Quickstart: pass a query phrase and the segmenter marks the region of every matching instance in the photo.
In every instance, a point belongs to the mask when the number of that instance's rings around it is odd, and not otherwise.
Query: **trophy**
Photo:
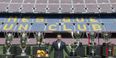
[[[80,42],[80,37],[82,36],[82,32],[78,32],[80,31],[76,32],[71,32],[71,35],[73,39],[76,39],[76,41],[73,45],[72,43],[72,46],[70,45],[71,50],[73,55],[75,55],[75,51],[78,47]]]
[[[88,32],[87,37],[90,36],[91,43],[90,47],[91,45],[91,51],[90,52],[91,56],[95,56],[95,49],[94,44],[94,40],[96,37],[96,33],[94,32],[90,32],[90,35]],[[89,35],[88,36],[88,34],[89,34]]]
[[[13,35],[10,33],[8,33],[5,37],[7,39],[5,41],[6,45],[5,43],[6,51],[6,55],[11,55],[10,50],[10,49],[12,45],[11,43],[13,39]]]
[[[36,44],[38,45],[33,47],[33,51],[34,49],[38,49],[32,53],[33,53],[35,57],[48,57],[49,55],[48,55],[48,47],[50,46],[48,44],[46,45],[44,41],[44,34],[42,32],[38,32],[33,35],[35,36],[36,39]],[[37,52],[35,53],[35,52]],[[36,55],[35,55],[36,54]]]
[[[110,41],[108,44],[108,42],[111,36],[111,33],[105,32],[103,32],[102,35],[104,40],[107,45],[109,50],[108,50],[109,52],[110,58],[112,54],[112,49]]]
[[[43,41],[44,38],[43,33],[39,32],[35,34],[36,42],[37,45],[41,45]]]
[[[27,46],[26,42],[27,44],[27,34],[26,33],[22,33],[21,35],[20,42],[20,47],[22,51],[21,54],[21,56],[26,56],[26,52],[25,51]]]
[[[102,35],[105,42],[106,43],[108,43],[109,39],[111,36],[111,34],[107,32],[103,32]]]
[[[76,32],[71,32],[71,34],[72,38],[76,39],[76,42],[79,43],[80,41],[80,37],[82,36],[82,32],[78,32],[80,31]]]

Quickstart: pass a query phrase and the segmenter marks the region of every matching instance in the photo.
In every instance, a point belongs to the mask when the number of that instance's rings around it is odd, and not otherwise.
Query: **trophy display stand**
[[[96,50],[95,46],[89,46],[88,48],[89,52],[88,52],[90,56],[95,56],[96,54],[95,50]]]
[[[101,56],[90,56],[87,58],[101,58]]]
[[[97,51],[101,49],[96,50],[98,49],[94,46],[92,47],[91,45],[89,48],[89,54],[88,58],[101,58],[101,56],[99,55],[100,53],[98,52],[100,51]],[[98,55],[97,53],[98,53],[99,53]],[[93,49],[93,50],[92,51],[92,49]]]
[[[14,58],[32,58],[30,56],[25,54],[26,55],[18,55]]]
[[[17,53],[16,51],[17,56],[16,54],[15,58],[31,58],[29,54],[31,53],[28,51],[30,51],[30,47],[26,47],[25,52],[22,52],[22,49],[19,47],[17,47]]]
[[[30,53],[29,50],[30,52],[30,47],[29,46],[25,48],[25,50],[23,52],[21,48],[17,46],[16,48],[17,52],[16,51],[17,56],[16,54],[15,58],[32,58],[30,57]]]
[[[82,58],[78,56],[67,56],[69,57],[65,57],[68,58]]]
[[[20,55],[18,55],[14,58],[32,58],[28,55],[22,56]]]
[[[101,56],[100,53],[101,55],[100,50],[100,46],[95,46],[95,56],[92,56],[92,58],[101,58]]]
[[[21,55],[22,51],[20,47],[18,46],[17,45],[15,49],[16,49],[15,55]],[[30,50],[31,50],[30,46],[27,46],[27,47],[25,51],[26,54],[29,55],[30,55]]]
[[[9,55],[3,54],[4,55],[0,55],[0,58],[14,58],[14,55],[12,54]]]
[[[96,47],[95,53],[96,51],[96,56],[101,56],[101,47],[102,46],[98,45]]]

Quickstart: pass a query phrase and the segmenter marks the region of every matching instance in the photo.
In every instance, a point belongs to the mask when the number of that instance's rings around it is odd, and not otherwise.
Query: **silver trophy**
[[[75,38],[77,42],[80,42],[80,37],[81,37],[83,33],[78,31],[79,32],[71,32],[71,35],[74,40]]]
[[[13,39],[13,35],[10,33],[9,33],[4,37],[6,38],[5,43],[6,51],[6,55],[11,55],[10,50],[10,49],[12,45],[11,43]]]
[[[39,44],[37,45],[42,44],[44,37],[43,33],[41,32],[39,32],[35,34],[36,42],[36,44]]]
[[[102,35],[105,42],[106,43],[108,43],[110,36],[111,38],[111,33],[105,32],[103,32]]]
[[[89,32],[91,33],[87,33],[87,38],[88,36],[89,35],[91,42],[90,46],[92,47],[91,52],[90,52],[92,56],[95,56],[95,52],[94,41],[96,37],[97,36],[95,32]]]
[[[78,32],[80,31],[76,32],[71,32],[71,35],[73,39],[76,39],[76,42],[73,44],[68,46],[71,48],[71,53],[72,51],[73,55],[75,55],[75,51],[78,47],[80,42],[80,37],[82,36],[82,32]]]
[[[104,40],[106,44],[109,44],[109,48],[108,52],[109,50],[109,55],[113,54],[112,53],[112,48],[110,47],[111,43],[109,42],[108,42],[111,37],[111,33],[105,32],[103,32],[102,35]],[[110,55],[109,57],[111,57]]]
[[[21,56],[26,56],[26,52],[25,52],[27,45],[27,40],[28,36],[27,38],[27,33],[22,33],[20,37],[20,47],[22,51],[21,54]]]

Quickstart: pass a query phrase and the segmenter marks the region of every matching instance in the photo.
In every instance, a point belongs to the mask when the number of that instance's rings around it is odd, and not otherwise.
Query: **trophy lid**
[[[10,33],[8,33],[8,37],[12,36],[12,34]]]

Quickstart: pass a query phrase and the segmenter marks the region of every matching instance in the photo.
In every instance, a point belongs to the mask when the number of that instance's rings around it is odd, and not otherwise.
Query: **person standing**
[[[62,41],[62,37],[59,33],[57,36],[57,40],[52,43],[52,46],[50,50],[50,54],[54,49],[54,58],[64,58],[64,54],[63,51],[65,51],[68,55],[69,53],[69,52],[67,48],[66,47],[66,43]]]

